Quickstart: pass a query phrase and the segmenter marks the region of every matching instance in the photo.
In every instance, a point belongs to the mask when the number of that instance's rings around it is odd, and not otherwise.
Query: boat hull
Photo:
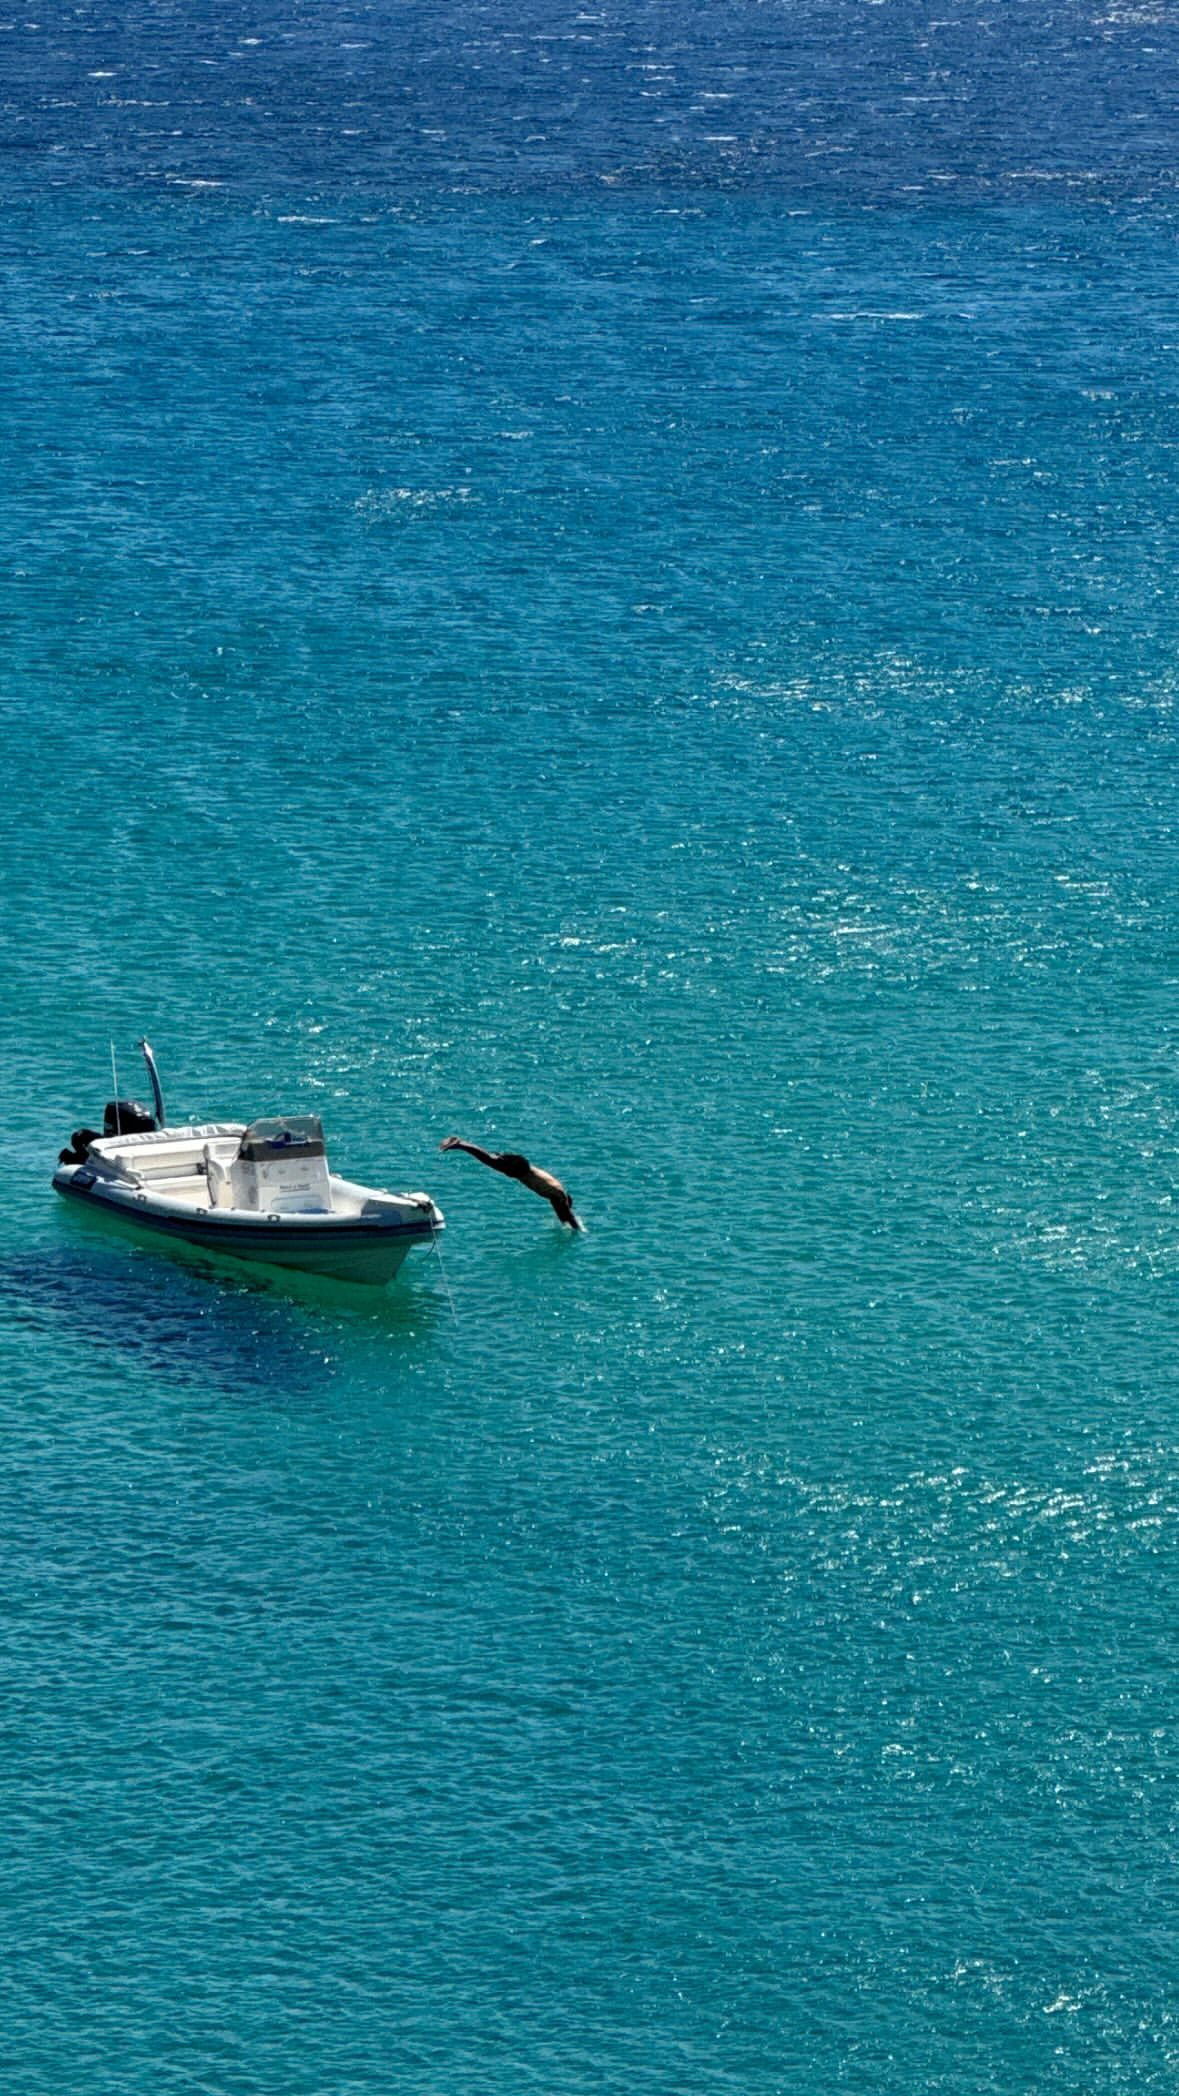
[[[407,1223],[379,1217],[290,1216],[279,1219],[243,1217],[239,1212],[168,1213],[148,1199],[97,1179],[87,1184],[87,1174],[68,1167],[53,1174],[56,1191],[93,1211],[115,1216],[157,1239],[183,1243],[213,1254],[331,1279],[380,1286],[392,1280],[415,1245],[431,1243],[439,1226],[427,1217]]]

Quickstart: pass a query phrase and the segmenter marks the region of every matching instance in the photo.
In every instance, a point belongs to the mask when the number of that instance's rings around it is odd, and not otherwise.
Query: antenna
[[[116,1125],[116,1134],[121,1136],[121,1124],[118,1075],[117,1070],[115,1045],[112,1038],[110,1046],[113,1092],[114,1096],[113,1101]]]

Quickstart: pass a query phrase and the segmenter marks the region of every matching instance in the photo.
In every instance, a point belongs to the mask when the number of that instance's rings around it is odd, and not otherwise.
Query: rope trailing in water
[[[453,1318],[458,1321],[457,1312],[442,1255],[440,1233],[436,1226],[432,1231],[432,1246],[437,1257],[448,1301]]]

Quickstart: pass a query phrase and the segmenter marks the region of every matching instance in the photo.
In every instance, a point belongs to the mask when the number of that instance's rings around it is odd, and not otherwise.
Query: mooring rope
[[[453,1318],[458,1322],[458,1315],[441,1251],[441,1233],[435,1226],[432,1231],[432,1245],[437,1257],[448,1301]]]

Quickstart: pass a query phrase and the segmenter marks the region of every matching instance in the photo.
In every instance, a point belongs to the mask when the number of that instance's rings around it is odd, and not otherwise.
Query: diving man
[[[533,1165],[521,1154],[508,1152],[493,1153],[451,1135],[441,1142],[440,1149],[444,1151],[464,1151],[494,1170],[520,1183],[549,1202],[559,1220],[576,1232],[584,1228],[574,1211],[569,1193],[555,1176]]]

